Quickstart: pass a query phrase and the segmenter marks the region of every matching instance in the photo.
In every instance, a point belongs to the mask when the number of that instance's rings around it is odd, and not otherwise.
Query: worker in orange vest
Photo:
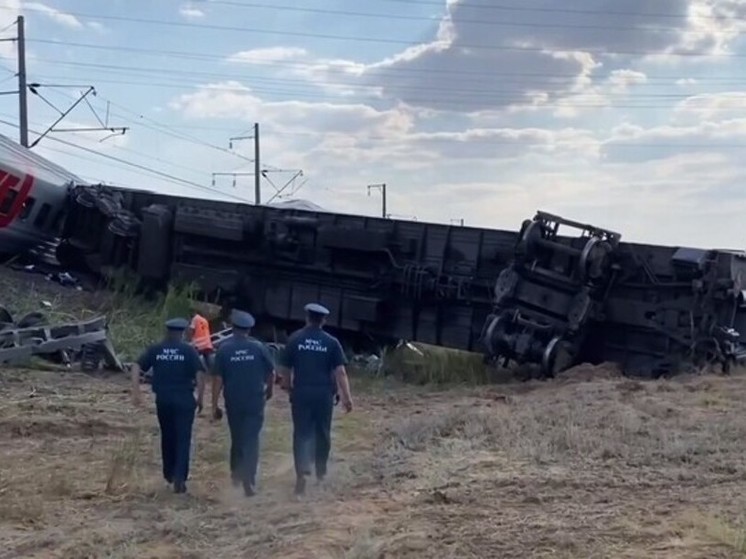
[[[196,312],[192,319],[187,334],[187,339],[197,351],[203,360],[207,371],[210,372],[212,369],[214,358],[214,348],[211,339],[211,334],[208,320]]]

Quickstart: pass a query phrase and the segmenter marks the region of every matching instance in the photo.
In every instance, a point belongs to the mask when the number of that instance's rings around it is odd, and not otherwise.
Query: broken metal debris
[[[98,317],[84,321],[50,325],[45,315],[40,312],[33,312],[25,315],[19,321],[15,322],[10,312],[5,307],[0,307],[0,365],[11,366],[28,365],[34,357],[39,357],[71,367],[73,362],[79,361],[83,370],[87,372],[97,371],[103,359],[107,369],[122,372],[124,368],[109,339],[107,321],[105,317]]]

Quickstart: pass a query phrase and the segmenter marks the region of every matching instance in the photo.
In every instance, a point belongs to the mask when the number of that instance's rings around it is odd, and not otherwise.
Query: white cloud
[[[228,58],[228,62],[251,64],[261,65],[262,64],[271,64],[278,61],[295,60],[302,59],[308,56],[306,49],[291,47],[271,47],[269,48],[261,48],[237,52]]]
[[[709,120],[720,120],[732,118],[742,115],[746,104],[746,92],[738,91],[702,94],[693,95],[678,103],[674,108],[674,117],[678,120],[689,120],[694,119],[698,121]]]
[[[83,27],[83,23],[76,17],[42,3],[36,2],[27,2],[29,1],[23,3],[23,8],[29,9],[33,12],[42,14],[53,21],[61,25],[74,29],[79,29]]]
[[[653,7],[646,0],[630,0],[609,11],[607,0],[580,0],[569,9],[549,0],[538,0],[529,6],[518,0],[452,0],[433,38],[374,62],[316,57],[309,48],[282,46],[238,51],[227,59],[230,63],[256,66],[255,71],[311,89],[321,88],[333,102],[301,101],[289,94],[264,97],[248,85],[235,81],[210,84],[173,98],[168,108],[189,120],[221,119],[238,128],[261,122],[263,159],[286,168],[302,168],[313,180],[303,195],[331,209],[376,215],[378,202],[364,195],[365,184],[386,181],[392,213],[445,222],[464,216],[468,224],[515,229],[539,208],[620,231],[626,239],[676,244],[738,246],[746,236],[746,195],[737,187],[746,181],[746,162],[738,155],[746,145],[745,95],[730,81],[709,77],[715,75],[740,79],[740,67],[729,59],[675,56],[685,52],[725,53],[742,33],[740,17],[746,16],[746,0],[658,0]]]
[[[647,77],[644,73],[637,71],[625,69],[626,70],[617,70],[613,71],[608,79],[608,82],[611,86],[613,92],[618,93],[622,93],[628,90],[630,86],[642,84],[647,82]]]
[[[99,22],[92,21],[88,21],[90,22],[87,22],[88,27],[101,34],[108,32],[108,28]]]
[[[197,8],[190,3],[186,3],[181,5],[179,9],[179,14],[186,19],[199,19],[204,18],[206,14],[203,10]]]

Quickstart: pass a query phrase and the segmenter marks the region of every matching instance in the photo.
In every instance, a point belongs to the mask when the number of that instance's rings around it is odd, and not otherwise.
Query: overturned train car
[[[549,377],[579,362],[618,362],[628,374],[655,376],[676,372],[686,365],[720,364],[725,370],[746,358],[740,335],[746,333],[746,303],[741,285],[746,259],[740,252],[623,243],[618,233],[539,212],[516,232],[188,199],[98,186],[78,186],[70,191],[63,239],[57,257],[65,265],[106,275],[125,267],[145,285],[162,288],[170,281],[195,282],[203,294],[250,310],[264,326],[272,324],[276,342],[277,332],[296,327],[303,319],[303,304],[314,299],[330,308],[329,327],[352,346],[395,342],[401,339],[484,353],[486,359],[499,364],[528,363],[537,365]]]

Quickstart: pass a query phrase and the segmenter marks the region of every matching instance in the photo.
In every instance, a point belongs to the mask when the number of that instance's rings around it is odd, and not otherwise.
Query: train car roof
[[[0,134],[0,165],[21,176],[28,174],[32,175],[38,180],[57,186],[63,187],[71,183],[80,184],[86,183],[81,178],[29,149],[22,146],[6,136]]]
[[[327,212],[330,211],[310,201],[301,199],[293,199],[284,201],[271,203],[267,206],[282,209],[291,209],[318,212]]]

